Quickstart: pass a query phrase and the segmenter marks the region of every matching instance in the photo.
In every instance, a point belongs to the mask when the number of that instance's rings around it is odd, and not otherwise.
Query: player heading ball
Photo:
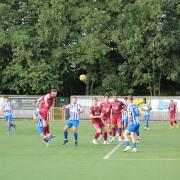
[[[39,109],[39,112],[42,118],[43,124],[43,138],[45,142],[49,141],[52,137],[53,138],[55,137],[51,135],[49,131],[49,123],[48,114],[50,109],[53,105],[55,99],[57,95],[57,91],[56,89],[52,89],[51,92],[45,95],[40,97],[37,101],[36,107]]]

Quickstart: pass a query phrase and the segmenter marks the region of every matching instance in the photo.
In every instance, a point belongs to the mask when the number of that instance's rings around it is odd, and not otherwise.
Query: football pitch
[[[74,146],[73,140],[71,131],[69,134],[69,138],[70,142],[66,145],[62,147],[63,137],[63,128],[64,122],[51,122],[51,130],[56,137],[52,142],[51,147],[46,147],[46,144],[42,142],[36,131],[35,124],[33,121],[16,121],[17,128],[12,135],[6,135],[6,129],[5,122],[1,120],[0,125],[0,180],[94,180],[108,180],[113,179],[132,180],[155,180],[159,179],[166,180],[180,180],[180,128],[169,129],[168,123],[151,123],[151,131],[143,131],[143,122],[141,125],[141,134],[142,142],[138,142],[139,153],[123,152],[124,144],[119,144],[115,142],[109,145],[103,145],[101,140],[98,145],[90,144],[94,134],[94,130],[89,122],[81,122],[79,128],[79,146]]]

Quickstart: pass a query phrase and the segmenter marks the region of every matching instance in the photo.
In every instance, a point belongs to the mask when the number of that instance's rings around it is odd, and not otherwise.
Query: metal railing
[[[151,116],[151,120],[163,121],[168,120],[168,106],[171,99],[175,101],[177,104],[177,110],[176,119],[180,121],[180,98],[179,96],[176,96],[172,97],[146,97],[148,101],[151,105],[152,107]],[[15,108],[13,116],[15,119],[32,119],[32,113],[35,108],[32,103],[38,98],[38,96],[34,96],[18,95],[20,96],[14,95],[9,95],[10,100],[11,99],[15,106]],[[55,105],[56,107],[51,108],[50,112],[50,116],[52,120],[63,120],[68,118],[68,113],[63,111],[62,108],[58,107],[69,103],[69,98],[65,98],[59,97],[56,100]],[[89,108],[91,104],[92,100],[93,97],[97,97],[100,101],[104,98],[101,96],[77,96],[79,102],[84,110],[84,113],[81,114],[81,120],[88,120],[89,118]],[[142,100],[145,97],[141,96],[137,96],[139,97],[134,97],[135,102],[138,104],[141,104]],[[1,95],[0,98],[0,106],[1,106],[3,99],[3,95]],[[0,111],[0,118],[4,118],[4,115],[2,111]],[[119,97],[121,98],[119,99],[123,101],[123,97]],[[143,116],[141,116],[141,119],[143,119]]]

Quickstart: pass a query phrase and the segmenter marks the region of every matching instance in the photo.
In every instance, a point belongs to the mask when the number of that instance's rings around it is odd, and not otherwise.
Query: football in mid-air
[[[80,81],[86,81],[87,80],[87,76],[85,74],[81,74],[79,77]]]

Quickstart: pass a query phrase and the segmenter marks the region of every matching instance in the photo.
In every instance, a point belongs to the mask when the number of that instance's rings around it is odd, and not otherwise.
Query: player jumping
[[[124,136],[126,148],[125,147],[124,152],[126,152],[130,150],[131,149],[130,147],[130,143],[128,139],[129,138],[129,134],[130,134],[133,144],[133,148],[132,152],[137,152],[136,142],[137,140],[136,134],[137,130],[139,130],[140,125],[139,118],[140,115],[139,112],[137,105],[133,102],[133,98],[132,97],[128,97],[128,108],[127,106],[128,114],[128,119],[129,123],[127,128],[126,128],[124,132]]]
[[[173,101],[172,99],[170,102],[169,108],[168,106],[169,114],[169,118],[170,126],[172,129],[175,122],[176,126],[177,127],[178,127],[176,119],[176,105]]]
[[[121,135],[122,129],[121,124],[122,116],[121,112],[124,107],[125,104],[121,101],[119,101],[117,96],[113,96],[112,99],[113,97],[113,102],[111,103],[112,113],[112,137],[111,142],[115,140],[116,130],[116,126],[118,126],[118,139],[121,143],[122,140]]]
[[[11,132],[11,131],[12,126],[15,130],[16,126],[16,125],[12,123],[13,119],[13,111],[14,107],[12,102],[11,101],[8,97],[9,96],[4,96],[4,100],[2,105],[2,109],[4,112],[4,118],[5,118],[8,129],[7,135],[8,134],[12,133]]]
[[[101,108],[97,105],[98,103],[98,99],[96,98],[95,97],[92,101],[92,106],[90,108],[90,117],[92,120],[93,127],[94,127],[96,131],[95,134],[94,138],[92,142],[94,144],[98,144],[97,141],[98,137],[102,134],[103,134],[104,140],[104,144],[108,144],[107,141],[107,132],[104,128],[104,125],[101,118],[102,117],[101,114]]]
[[[69,119],[66,124],[64,128],[64,140],[63,144],[64,146],[67,142],[68,144],[68,129],[72,127],[73,129],[75,145],[77,146],[78,144],[78,128],[80,117],[80,113],[83,113],[83,109],[82,109],[80,104],[78,103],[77,102],[77,97],[71,97],[71,103],[69,105],[65,105],[64,108],[64,109],[68,109],[69,113]]]
[[[55,99],[57,95],[57,91],[56,89],[52,89],[51,92],[45,95],[40,97],[37,101],[36,107],[39,109],[39,112],[42,118],[43,124],[43,139],[46,141],[47,138],[54,138],[54,136],[50,135],[49,129],[49,125],[48,114],[50,109],[53,105]]]

